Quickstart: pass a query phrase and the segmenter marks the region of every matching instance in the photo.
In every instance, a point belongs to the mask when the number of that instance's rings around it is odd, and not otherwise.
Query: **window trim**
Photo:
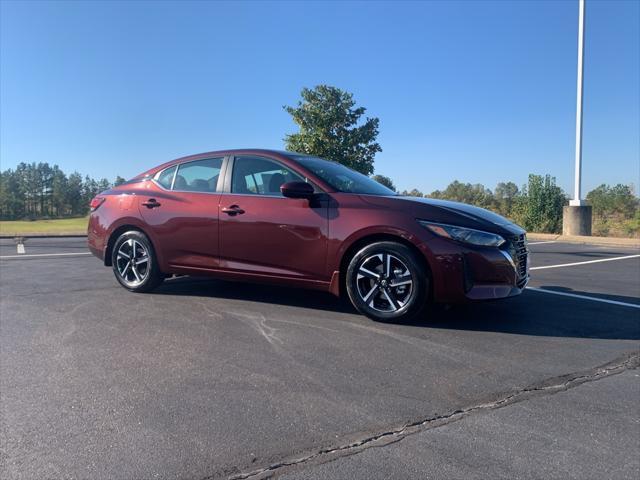
[[[163,190],[169,192],[189,193],[200,194],[218,195],[224,193],[223,190],[225,182],[226,170],[227,164],[229,160],[229,156],[223,156],[221,157],[218,156],[214,157],[208,157],[176,163],[168,166],[162,170],[156,172],[151,179],[153,183]],[[219,177],[216,186],[216,192],[205,191],[183,190],[177,190],[173,188],[180,166],[191,163],[207,160],[216,160],[221,158],[222,162],[220,169]],[[162,186],[156,179],[156,177],[160,176],[165,170],[176,167],[173,176],[171,183],[171,187],[168,189]]]
[[[165,191],[171,191],[173,186],[178,168],[177,169],[178,164],[172,164],[157,172],[149,179],[160,188]],[[172,169],[170,168],[175,168],[171,181],[169,189],[166,188],[158,182],[157,178],[158,178],[167,170]]]
[[[237,154],[228,157],[227,168],[225,174],[223,189],[220,193],[231,195],[266,198],[283,199],[291,200],[291,199],[282,195],[271,195],[255,193],[255,194],[240,193],[232,192],[232,181],[236,158],[248,157],[257,158],[270,161],[292,172],[301,177],[314,188],[316,194],[326,193],[323,189],[314,182],[306,173],[286,164],[278,159],[264,155],[250,154]]]

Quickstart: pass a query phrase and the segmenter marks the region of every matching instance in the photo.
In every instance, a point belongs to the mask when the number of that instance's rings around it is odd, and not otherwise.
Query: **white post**
[[[579,15],[578,38],[578,57],[577,82],[576,128],[575,163],[575,172],[574,197],[570,202],[570,206],[580,206],[585,204],[581,197],[581,178],[582,156],[582,137],[583,83],[584,57],[584,32],[585,10],[585,0],[579,0]]]

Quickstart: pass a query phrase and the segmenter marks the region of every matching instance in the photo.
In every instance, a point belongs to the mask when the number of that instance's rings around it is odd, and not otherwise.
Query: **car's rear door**
[[[229,270],[253,274],[277,276],[314,280],[327,280],[326,263],[328,227],[327,209],[326,204],[305,199],[293,199],[282,196],[279,186],[290,181],[304,181],[301,175],[274,159],[257,156],[237,156],[230,160],[227,176],[229,181],[220,198],[220,252],[221,266]]]
[[[150,229],[164,264],[170,267],[215,268],[219,267],[219,213],[219,201],[222,184],[221,173],[225,158],[219,157],[195,160],[170,167],[160,172],[155,176],[153,185],[145,196],[141,196],[139,203],[140,213]]]

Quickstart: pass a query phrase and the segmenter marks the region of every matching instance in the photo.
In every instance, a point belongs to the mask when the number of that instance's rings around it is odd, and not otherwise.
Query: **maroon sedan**
[[[429,301],[450,303],[507,297],[519,294],[528,282],[528,253],[524,229],[491,212],[465,204],[422,198],[401,196],[365,176],[335,162],[291,152],[252,149],[211,152],[167,162],[93,198],[88,231],[89,249],[114,271],[115,277],[126,289],[137,292],[149,292],[170,275],[208,275],[223,279],[274,283],[328,291],[336,295],[346,294],[358,310],[373,319],[396,320],[418,314]]]

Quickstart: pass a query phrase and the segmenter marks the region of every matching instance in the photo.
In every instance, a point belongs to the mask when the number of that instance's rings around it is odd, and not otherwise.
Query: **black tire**
[[[124,232],[116,241],[112,251],[112,266],[115,277],[122,286],[131,292],[148,292],[154,289],[163,282],[165,275],[160,271],[152,244],[144,233],[136,230]]]
[[[417,317],[425,311],[429,296],[430,277],[424,261],[407,246],[393,241],[380,241],[366,246],[356,253],[350,261],[346,274],[346,290],[351,302],[358,311],[374,320],[390,322],[407,321]]]

